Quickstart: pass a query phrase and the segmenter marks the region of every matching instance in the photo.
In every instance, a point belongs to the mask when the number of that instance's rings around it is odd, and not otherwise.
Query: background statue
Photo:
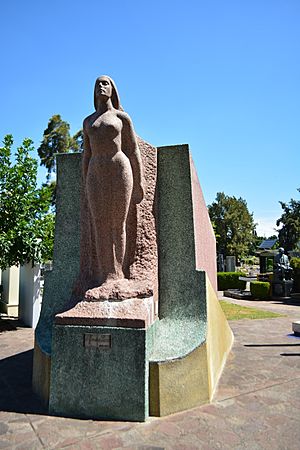
[[[124,279],[124,273],[128,272],[125,259],[128,239],[135,241],[135,236],[127,236],[128,230],[127,224],[129,211],[135,205],[141,202],[144,196],[143,185],[143,172],[140,152],[130,117],[122,109],[116,87],[112,79],[107,76],[102,76],[96,79],[94,91],[94,104],[96,111],[85,119],[83,124],[84,138],[84,147],[82,167],[83,187],[83,204],[82,221],[83,235],[82,244],[85,248],[81,256],[81,278],[84,277],[88,288],[93,288],[112,281]],[[134,226],[129,231],[134,234]]]
[[[284,254],[284,248],[280,247],[278,250],[278,254],[275,256],[274,261],[274,274],[276,279],[285,280],[285,279],[289,280],[291,277],[292,269],[290,266],[288,256]]]

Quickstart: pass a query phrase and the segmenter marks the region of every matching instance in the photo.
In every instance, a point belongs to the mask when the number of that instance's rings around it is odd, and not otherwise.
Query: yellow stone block
[[[39,397],[46,406],[49,403],[50,385],[51,357],[42,352],[39,346],[35,340],[34,350],[33,369],[32,384],[33,390]]]
[[[150,362],[149,401],[150,415],[155,416],[162,416],[192,408],[211,401],[218,383],[233,342],[233,334],[219,303],[217,296],[209,281],[206,276],[207,331],[206,341],[190,353],[181,358],[168,361],[156,362]]]

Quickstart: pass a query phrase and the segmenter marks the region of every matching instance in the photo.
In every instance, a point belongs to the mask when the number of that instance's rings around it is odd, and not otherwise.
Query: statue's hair
[[[120,103],[120,100],[118,92],[116,86],[114,82],[110,77],[106,75],[102,75],[96,79],[94,90],[94,105],[95,109],[97,109],[96,94],[96,90],[97,82],[100,78],[104,77],[108,79],[110,81],[112,88],[112,95],[111,99],[113,107],[116,109],[123,111],[123,109]]]

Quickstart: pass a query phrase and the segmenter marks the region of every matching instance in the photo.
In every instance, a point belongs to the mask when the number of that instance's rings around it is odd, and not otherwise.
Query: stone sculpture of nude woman
[[[92,273],[93,285],[97,286],[116,280],[124,280],[124,261],[126,249],[126,222],[131,201],[137,204],[141,202],[144,196],[142,166],[140,153],[130,117],[121,108],[118,94],[113,80],[107,76],[102,76],[96,79],[94,94],[94,103],[96,111],[85,119],[83,124],[84,140],[83,165],[83,185],[86,201],[86,207],[89,218],[89,223],[90,247],[94,255],[92,263],[94,267],[89,269]]]

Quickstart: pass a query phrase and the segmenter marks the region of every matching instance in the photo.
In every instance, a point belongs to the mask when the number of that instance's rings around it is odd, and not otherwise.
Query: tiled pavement
[[[300,338],[291,337],[291,323],[294,318],[300,320],[300,306],[271,302],[254,302],[231,300],[236,303],[268,309],[287,314],[287,317],[259,320],[245,320],[230,322],[235,336],[235,343],[223,374],[213,403],[164,418],[151,418],[147,423],[139,423],[79,420],[49,416],[31,390],[31,373],[33,338],[33,333],[31,329],[19,327],[15,328],[16,323],[0,318],[0,449],[126,449],[149,450],[169,449],[188,450],[234,449],[295,450],[300,448]],[[11,329],[1,332],[1,326],[7,330],[9,324]]]

